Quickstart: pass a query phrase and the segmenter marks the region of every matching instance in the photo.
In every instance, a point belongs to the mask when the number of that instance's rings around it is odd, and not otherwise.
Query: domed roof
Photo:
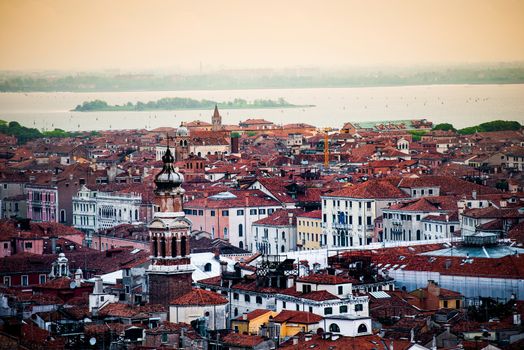
[[[177,128],[176,132],[176,136],[179,137],[185,137],[189,136],[189,129],[183,124],[182,124]]]
[[[174,158],[168,145],[165,155],[163,155],[162,160],[164,164],[162,170],[157,174],[155,178],[155,182],[157,189],[164,190],[169,190],[180,186],[184,182],[184,178],[182,174],[175,170],[174,165],[173,167]]]

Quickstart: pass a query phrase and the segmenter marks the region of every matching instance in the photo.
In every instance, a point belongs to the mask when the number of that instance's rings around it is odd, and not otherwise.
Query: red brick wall
[[[192,279],[192,272],[187,272],[189,273],[166,275],[168,274],[149,274],[149,303],[158,304],[162,304],[168,308],[171,301],[191,291]]]

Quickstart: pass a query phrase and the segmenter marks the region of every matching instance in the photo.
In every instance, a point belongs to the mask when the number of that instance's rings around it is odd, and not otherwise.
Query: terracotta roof
[[[302,282],[318,284],[323,284],[334,285],[339,284],[352,283],[353,281],[345,277],[333,275],[325,274],[310,274],[310,275],[297,278],[297,282]]]
[[[371,335],[355,337],[346,337],[342,336],[335,340],[329,339],[324,339],[323,336],[318,334],[310,335],[311,339],[306,341],[304,333],[299,333],[298,336],[299,340],[297,345],[293,345],[293,339],[290,339],[280,345],[278,349],[289,350],[302,350],[306,349],[323,350],[342,350],[351,349],[366,350],[389,349],[392,342],[394,345],[394,350],[406,350],[413,345],[409,340],[393,340],[385,339],[377,335]]]
[[[298,215],[304,212],[302,209],[281,209],[274,212],[274,213],[267,217],[256,221],[252,224],[260,225],[281,226],[292,226],[296,225],[296,219]],[[290,219],[292,220],[290,224]],[[290,217],[291,214],[291,218]]]
[[[373,179],[368,181],[338,190],[327,195],[327,196],[332,197],[356,198],[365,199],[378,199],[401,198],[410,198],[407,194],[386,180],[379,180]]]
[[[322,217],[322,210],[315,210],[313,211],[307,212],[297,215],[297,217],[304,218],[317,219],[321,219]]]
[[[314,324],[320,322],[324,318],[316,314],[304,311],[283,310],[277,315],[273,319],[274,322],[281,323],[287,322],[291,323],[310,324]]]
[[[256,309],[252,311],[235,319],[238,321],[244,321],[244,316],[246,317],[245,321],[249,321],[257,318],[261,316],[271,312],[270,310],[264,309]]]
[[[265,341],[264,337],[253,335],[242,334],[236,333],[229,333],[228,335],[224,336],[221,340],[227,345],[231,346],[251,348]]]
[[[105,306],[99,311],[99,315],[103,317],[105,316],[126,318],[130,318],[138,316],[141,314],[159,313],[166,312],[166,308],[162,305],[154,304],[148,304],[143,306],[139,306],[120,303],[110,303]]]
[[[218,305],[227,304],[228,300],[217,293],[198,288],[193,288],[191,291],[185,294],[178,298],[172,300],[170,304],[180,306],[208,305]]]
[[[314,291],[307,293],[303,293],[295,289],[295,286],[290,288],[286,289],[277,292],[282,294],[310,300],[317,301],[335,300],[339,299],[338,297],[325,290]]]

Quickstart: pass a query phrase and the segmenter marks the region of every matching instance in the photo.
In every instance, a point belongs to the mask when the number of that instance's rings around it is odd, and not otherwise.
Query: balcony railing
[[[343,229],[352,230],[353,226],[352,224],[336,222],[333,222],[332,224],[333,228],[339,229]]]

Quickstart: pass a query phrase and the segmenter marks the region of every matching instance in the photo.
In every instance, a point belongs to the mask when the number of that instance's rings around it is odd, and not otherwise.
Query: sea
[[[320,127],[340,128],[346,122],[382,121],[388,120],[426,119],[435,123],[452,123],[457,129],[499,119],[517,121],[524,124],[524,84],[507,84],[503,85],[436,85],[412,86],[332,88],[218,90],[176,91],[98,92],[56,92],[0,93],[0,119],[7,121],[16,121],[25,126],[46,130],[58,128],[69,131],[143,129],[153,129],[159,127],[177,127],[183,122],[197,120],[211,122],[212,110],[143,111],[139,112],[76,112],[70,111],[85,101],[100,99],[112,104],[118,104],[154,101],[164,97],[185,97],[225,102],[240,98],[247,100],[284,98],[287,102],[297,105],[314,105],[314,107],[255,109],[227,109],[221,110],[223,124],[235,124],[249,118],[262,118],[278,124],[305,123]]]

